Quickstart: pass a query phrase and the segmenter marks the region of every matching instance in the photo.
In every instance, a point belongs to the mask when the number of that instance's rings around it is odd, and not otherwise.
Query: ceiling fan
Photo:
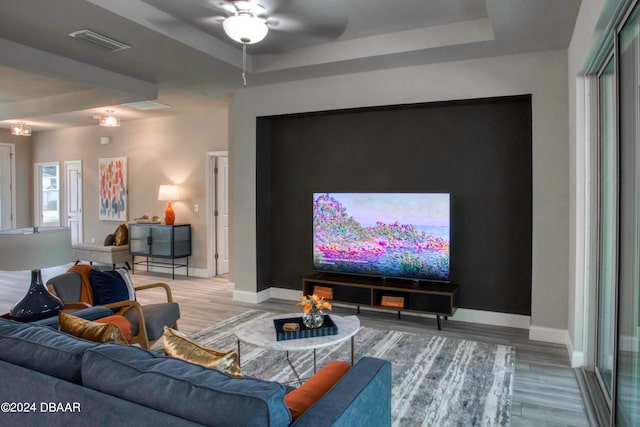
[[[142,0],[182,21],[218,38],[234,41],[243,45],[244,57],[246,62],[246,45],[251,44],[253,54],[274,54],[338,39],[344,32],[347,25],[347,0],[166,0]]]
[[[246,45],[261,42],[268,34],[270,28],[280,29],[279,25],[282,20],[289,23],[290,36],[295,37],[295,32],[311,32],[321,30],[328,37],[335,38],[343,32],[346,26],[346,20],[338,20],[326,22],[320,14],[313,16],[313,12],[317,7],[317,2],[300,1],[296,2],[277,1],[273,0],[268,4],[273,13],[272,17],[267,13],[267,9],[261,5],[247,0],[239,0],[235,1],[221,1],[216,4],[231,14],[222,20],[223,29],[227,36],[243,45],[243,64],[242,79],[246,87]],[[305,28],[305,14],[307,17],[308,28]],[[307,3],[307,8],[302,7],[302,3]]]
[[[230,38],[237,42],[242,43],[243,50],[242,55],[242,76],[243,84],[245,87],[247,83],[246,76],[246,45],[260,42],[267,36],[269,28],[266,23],[266,18],[262,17],[266,12],[262,6],[245,1],[234,1],[231,4],[235,10],[232,15],[225,18],[222,23],[224,31]],[[232,8],[225,8],[228,10]]]
[[[347,21],[345,0],[213,0],[208,4],[224,14],[215,18],[222,23],[224,28],[226,22],[240,21],[233,17],[243,17],[248,23],[251,18],[258,29],[258,22],[267,27],[267,32],[273,29],[275,37],[281,45],[284,39],[301,41],[305,43],[321,41],[335,40],[343,33],[347,25]],[[295,47],[301,47],[295,43]],[[253,41],[249,44],[258,43]]]

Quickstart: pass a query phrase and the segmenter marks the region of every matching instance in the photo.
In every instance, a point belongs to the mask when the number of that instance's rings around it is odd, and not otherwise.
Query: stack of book
[[[329,300],[333,299],[333,288],[324,286],[315,285],[313,290],[314,294],[315,294],[320,297],[324,297],[324,299]]]
[[[404,308],[404,297],[401,296],[383,295],[381,301],[381,306],[391,307],[398,308]]]

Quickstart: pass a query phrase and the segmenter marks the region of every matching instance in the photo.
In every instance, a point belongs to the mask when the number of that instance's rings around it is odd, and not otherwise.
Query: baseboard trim
[[[256,293],[254,292],[235,290],[235,285],[232,285],[232,289],[228,289],[233,292],[233,300],[241,302],[256,304],[260,303],[272,298],[295,301],[301,296],[301,292],[299,290],[295,290],[282,288],[270,288]]]
[[[270,293],[269,289],[258,292],[253,292],[237,290],[233,289],[233,300],[235,301],[253,304],[258,304],[267,300],[270,298]]]
[[[540,341],[552,343],[559,344],[567,345],[568,335],[568,331],[564,329],[559,329],[543,327],[539,326],[531,325],[529,328],[529,339],[535,341]]]
[[[297,301],[302,295],[302,290],[297,290],[282,288],[275,288],[271,287],[273,288],[269,288],[271,292],[269,297],[273,298],[286,300]]]
[[[574,350],[573,346],[573,342],[571,341],[571,337],[569,334],[568,330],[566,337],[565,344],[569,353],[569,359],[571,359],[571,368],[579,368],[584,366],[586,362],[586,356],[583,351],[578,351]]]
[[[510,327],[522,329],[530,329],[531,320],[530,316],[521,315],[506,313],[494,312],[478,310],[459,308],[452,318],[452,320],[484,324],[497,326]]]
[[[585,353],[581,351],[575,351],[573,347],[573,343],[569,334],[567,331],[565,344],[569,355],[572,368],[578,368],[584,366],[586,360]]]
[[[574,352],[569,352],[571,360],[571,367],[573,368],[577,368],[584,367],[585,363],[585,356],[584,352],[572,351]]]

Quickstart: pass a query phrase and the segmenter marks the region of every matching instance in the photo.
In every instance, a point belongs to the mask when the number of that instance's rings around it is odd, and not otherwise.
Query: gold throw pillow
[[[118,326],[114,323],[104,323],[94,322],[61,312],[59,314],[59,330],[77,337],[96,342],[105,343],[128,344],[126,340],[123,336]]]
[[[225,352],[220,352],[200,345],[190,340],[183,334],[171,328],[164,326],[164,350],[166,355],[188,361],[205,367],[219,370],[235,377],[242,377],[241,370],[238,361],[238,356],[235,349]]]
[[[119,246],[128,244],[128,230],[126,225],[122,224],[121,224],[116,230],[114,234],[114,243],[112,243],[116,246]]]

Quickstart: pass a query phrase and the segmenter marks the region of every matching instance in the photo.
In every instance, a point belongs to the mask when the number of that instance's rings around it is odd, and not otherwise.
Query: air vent
[[[108,50],[114,51],[118,51],[130,48],[131,46],[128,45],[110,38],[106,36],[87,29],[77,31],[67,34],[71,37],[89,42]]]

